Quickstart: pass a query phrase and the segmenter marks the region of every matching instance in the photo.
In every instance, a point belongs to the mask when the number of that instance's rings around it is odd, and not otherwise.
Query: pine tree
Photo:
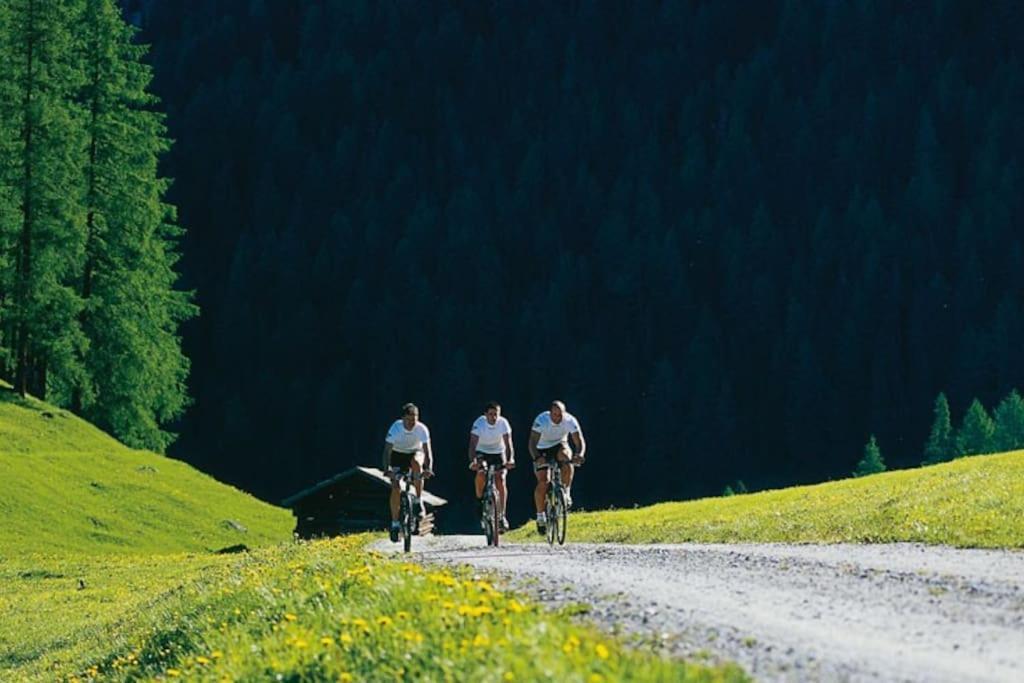
[[[994,432],[994,424],[984,407],[978,399],[974,399],[965,416],[962,424],[956,436],[957,450],[959,456],[983,454],[991,452]]]
[[[887,469],[878,446],[874,435],[872,435],[865,446],[863,457],[858,463],[853,475],[855,477],[860,477],[883,472]]]
[[[957,451],[951,420],[949,405],[945,394],[940,392],[936,398],[934,408],[934,420],[929,437],[924,450],[925,458],[923,464],[929,465],[950,460],[956,457]]]
[[[82,82],[72,33],[81,5],[79,0],[9,0],[0,6],[0,99],[0,185],[6,185],[8,205],[0,231],[3,253],[8,254],[3,296],[9,303],[3,311],[4,344],[10,351],[16,389],[23,395],[30,392],[43,397],[50,382],[73,382],[82,376],[80,357],[86,343],[77,320],[82,303],[71,282],[83,259],[84,235],[81,228],[82,202],[83,115],[72,99]],[[16,209],[9,208],[13,197]]]
[[[147,92],[151,79],[150,69],[141,62],[147,49],[133,43],[134,29],[122,19],[114,0],[87,0],[82,29],[82,56],[87,78],[82,96],[87,122],[85,257],[80,273],[80,294],[85,303],[80,322],[90,344],[84,356],[86,379],[70,389],[73,407],[132,446],[163,450],[173,439],[160,425],[179,416],[187,404],[185,384],[189,363],[180,350],[179,323],[195,314],[188,293],[175,290],[176,239],[180,232],[173,224],[173,209],[162,201],[169,182],[158,175],[158,157],[168,148],[162,116],[151,109],[156,99]]]
[[[1017,391],[1013,390],[999,405],[994,412],[994,424],[993,449],[1000,452],[1015,450],[1024,448],[1024,400]]]

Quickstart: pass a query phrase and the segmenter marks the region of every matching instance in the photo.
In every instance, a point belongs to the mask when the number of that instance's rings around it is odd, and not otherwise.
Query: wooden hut
[[[390,522],[390,511],[389,504],[391,484],[389,479],[381,469],[369,467],[355,467],[282,500],[283,506],[291,509],[297,520],[295,532],[301,538],[338,535],[346,532],[388,529]],[[445,505],[447,501],[424,490],[423,498],[428,514],[420,523],[420,535],[430,534],[434,528],[436,508]]]

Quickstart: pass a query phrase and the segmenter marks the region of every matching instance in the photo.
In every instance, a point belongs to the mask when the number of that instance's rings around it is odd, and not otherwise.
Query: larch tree
[[[178,332],[181,322],[195,314],[190,293],[175,290],[178,228],[174,224],[174,210],[162,199],[170,183],[159,175],[158,157],[169,148],[162,115],[152,108],[157,99],[148,92],[152,71],[142,61],[147,49],[133,41],[135,29],[122,19],[114,0],[86,0],[81,28],[82,59],[87,77],[80,95],[86,115],[85,257],[81,264],[78,291],[85,305],[81,313],[81,327],[90,344],[83,357],[85,380],[70,388],[72,407],[132,446],[163,450],[174,439],[161,425],[178,417],[187,405],[186,381],[189,365],[181,350]]]

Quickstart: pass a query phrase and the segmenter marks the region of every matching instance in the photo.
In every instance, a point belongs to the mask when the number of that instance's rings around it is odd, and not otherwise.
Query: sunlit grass
[[[151,453],[129,449],[88,423],[65,411],[32,399],[20,399],[5,386],[0,388],[0,558],[29,553],[67,551],[137,553],[141,551],[212,550],[239,543],[254,546],[288,539],[295,522],[287,511],[271,506],[199,472],[184,463]]]
[[[734,668],[710,669],[623,648],[618,641],[540,608],[468,573],[426,569],[363,551],[364,538],[353,537],[329,541],[275,546],[243,556],[171,556],[142,559],[65,560],[29,558],[3,564],[0,608],[8,615],[18,603],[24,616],[0,624],[0,680],[56,680],[343,681],[562,681],[596,683],[603,681],[740,681],[744,676]],[[87,587],[79,591],[78,578],[84,578]]]
[[[971,547],[1024,547],[1024,450],[1010,453],[970,457],[939,465],[834,482],[744,495],[656,505],[637,509],[572,514],[569,523],[569,541],[643,543],[672,542],[914,542]],[[534,540],[536,535],[529,524],[510,535],[510,540]]]

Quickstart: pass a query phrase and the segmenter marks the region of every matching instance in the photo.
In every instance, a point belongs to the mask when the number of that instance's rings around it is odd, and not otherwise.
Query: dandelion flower
[[[598,643],[595,647],[595,652],[599,658],[603,660],[608,659],[610,653],[607,647],[603,643]]]

